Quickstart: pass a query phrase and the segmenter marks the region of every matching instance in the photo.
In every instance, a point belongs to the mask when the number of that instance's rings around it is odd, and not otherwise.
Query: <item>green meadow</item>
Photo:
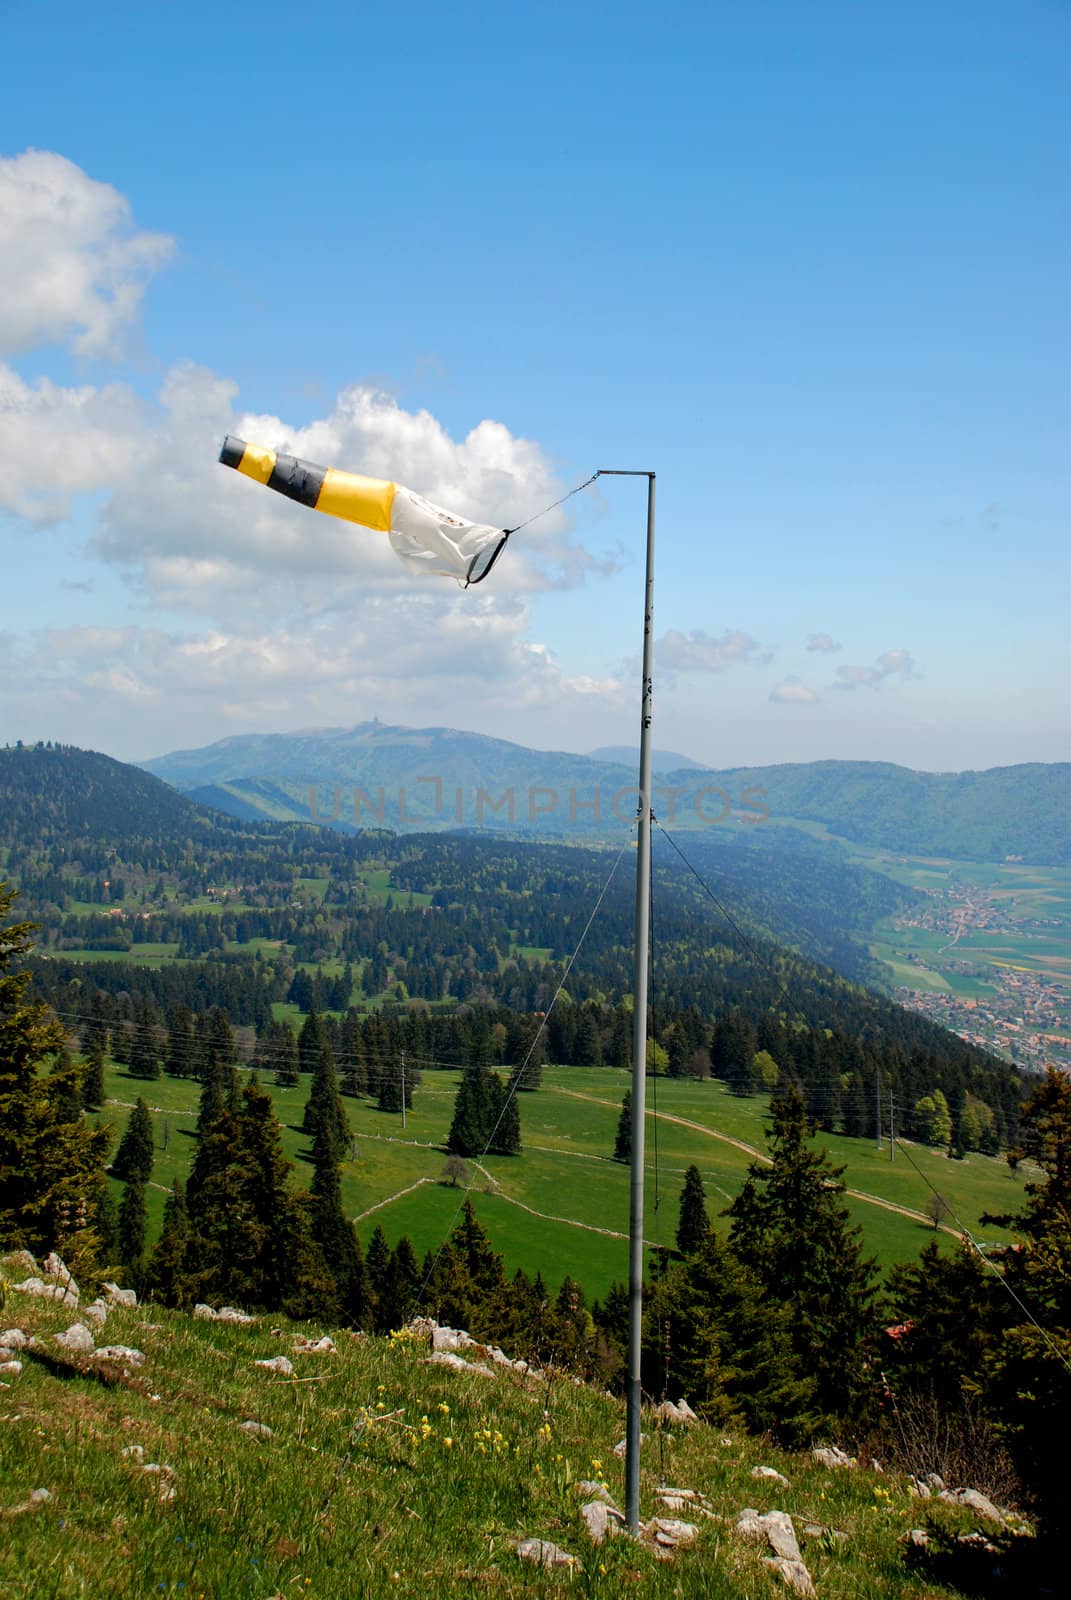
[[[345,1099],[353,1137],[342,1172],[343,1201],[365,1243],[378,1224],[392,1244],[407,1233],[419,1254],[441,1244],[468,1195],[510,1268],[540,1273],[554,1287],[568,1274],[596,1298],[627,1274],[628,1170],[610,1158],[622,1099],[630,1074],[611,1068],[547,1068],[541,1090],[521,1095],[522,1155],[470,1161],[460,1187],[444,1179],[445,1145],[459,1073],[448,1069],[424,1074],[405,1122],[364,1099]],[[823,1134],[819,1139],[845,1173],[853,1219],[863,1227],[866,1247],[883,1267],[913,1256],[935,1233],[925,1211],[935,1189],[950,1208],[949,1226],[994,1242],[1006,1236],[981,1226],[982,1213],[1015,1210],[1025,1180],[1000,1159],[973,1153],[961,1162],[919,1145],[897,1146],[894,1159],[868,1142]],[[693,1163],[701,1171],[713,1224],[725,1228],[722,1212],[746,1178],[748,1166],[765,1150],[766,1104],[764,1097],[735,1098],[717,1081],[648,1080],[645,1236],[652,1247],[673,1247],[684,1171]],[[198,1085],[166,1077],[147,1082],[110,1067],[103,1116],[121,1129],[138,1095],[153,1109],[156,1153],[150,1197],[150,1233],[160,1226],[166,1189],[188,1170],[193,1157]],[[300,1131],[308,1083],[292,1089],[267,1084],[284,1128],[284,1146],[303,1185],[311,1174],[309,1141]]]
[[[923,1516],[904,1479],[891,1472],[830,1471],[813,1459],[722,1428],[661,1429],[645,1420],[640,1509],[643,1519],[666,1511],[656,1494],[667,1481],[699,1493],[694,1543],[662,1561],[647,1543],[621,1538],[593,1546],[579,1514],[593,1478],[623,1505],[623,1464],[613,1451],[624,1430],[624,1403],[565,1374],[466,1373],[428,1364],[426,1342],[335,1333],[335,1350],[303,1355],[297,1336],[323,1331],[272,1316],[245,1328],[200,1321],[154,1306],[111,1310],[101,1340],[133,1347],[145,1358],[136,1366],[66,1352],[53,1339],[74,1317],[60,1305],[10,1294],[5,1318],[33,1340],[5,1391],[0,1438],[0,1592],[6,1600],[285,1600],[384,1600],[397,1595],[462,1600],[483,1592],[539,1600],[615,1600],[632,1592],[656,1600],[739,1600],[788,1592],[761,1563],[765,1548],[731,1532],[743,1505],[791,1514],[816,1591],[825,1600],[940,1600],[959,1591],[905,1562],[901,1537]],[[573,1571],[548,1570],[519,1561],[514,1546],[527,1535],[554,1541],[578,1559]],[[292,1358],[292,1376],[255,1365],[281,1355]],[[781,1471],[781,1482],[753,1477],[757,1464]],[[970,1513],[954,1510],[954,1525],[971,1528]]]

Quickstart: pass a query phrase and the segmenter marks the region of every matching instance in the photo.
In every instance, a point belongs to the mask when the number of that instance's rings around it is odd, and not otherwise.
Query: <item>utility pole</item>
[[[401,1073],[402,1120],[403,1132],[406,1127],[406,1090],[405,1067],[405,1051],[403,1047],[400,1053]]]
[[[627,1379],[625,1519],[634,1536],[639,1530],[641,1415],[641,1355],[644,1252],[643,1230],[645,1105],[650,902],[652,763],[651,735],[652,706],[654,534],[655,524],[655,473],[602,468],[598,475],[640,476],[648,479],[644,624],[642,665],[633,993],[634,1015],[632,1073],[632,1132],[629,1239],[629,1338]]]

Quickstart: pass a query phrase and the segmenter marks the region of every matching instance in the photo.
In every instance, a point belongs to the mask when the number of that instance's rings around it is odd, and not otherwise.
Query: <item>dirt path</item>
[[[692,1120],[661,1111],[656,1113],[648,1108],[645,1115],[690,1129],[715,1140],[731,1145],[764,1164],[771,1165],[771,1158],[763,1152],[741,1140],[719,1132]],[[923,1212],[863,1191],[846,1187],[845,1193],[849,1196],[912,1220],[932,1224],[932,1220]],[[552,1087],[549,1091],[616,1109],[620,1109],[618,1103],[578,1091]],[[957,1238],[964,1237],[958,1230],[942,1223],[939,1230]]]
[[[373,1205],[351,1219],[354,1225],[400,1198],[422,1186],[437,1181],[427,1176],[423,1176],[411,1184],[388,1196]]]

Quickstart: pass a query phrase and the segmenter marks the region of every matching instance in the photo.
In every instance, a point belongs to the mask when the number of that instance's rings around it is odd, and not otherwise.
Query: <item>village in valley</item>
[[[1067,958],[1068,907],[1066,885],[1056,880],[1067,876],[1056,869],[1026,868],[1011,858],[999,867],[980,868],[944,863],[950,869],[941,882],[915,883],[927,894],[923,906],[895,918],[875,951],[896,970],[896,999],[973,1044],[993,1050],[1029,1070],[1043,1071],[1050,1064],[1071,1070],[1071,973]]]

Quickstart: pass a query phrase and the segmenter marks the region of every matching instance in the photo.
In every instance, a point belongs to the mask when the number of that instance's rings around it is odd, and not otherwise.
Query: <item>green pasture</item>
[[[611,1159],[621,1099],[631,1079],[625,1070],[559,1067],[545,1070],[543,1089],[520,1096],[523,1154],[470,1161],[466,1189],[442,1182],[445,1146],[459,1074],[453,1070],[429,1072],[418,1086],[406,1123],[367,1100],[345,1099],[353,1140],[341,1173],[344,1204],[365,1242],[379,1224],[392,1244],[407,1233],[419,1253],[437,1247],[467,1192],[511,1270],[541,1271],[550,1285],[570,1274],[596,1297],[624,1274],[628,1219],[628,1170]],[[867,1141],[820,1135],[835,1162],[845,1166],[852,1217],[863,1227],[866,1246],[883,1268],[914,1255],[934,1234],[925,1211],[934,1189],[945,1199],[958,1223],[976,1236],[1007,1237],[980,1225],[982,1213],[1016,1210],[1024,1182],[1002,1159],[973,1154],[953,1162],[944,1153],[919,1146],[897,1147],[894,1161]],[[767,1108],[764,1097],[736,1098],[718,1082],[660,1079],[647,1085],[646,1235],[650,1245],[673,1247],[684,1171],[693,1163],[702,1172],[712,1223],[727,1226],[720,1214],[739,1189],[757,1152],[764,1151]],[[120,1132],[139,1095],[152,1107],[157,1149],[150,1198],[150,1236],[159,1227],[166,1190],[192,1163],[198,1085],[190,1080],[139,1080],[110,1067],[105,1081],[110,1100],[100,1115]],[[295,1163],[298,1183],[307,1184],[311,1173],[309,1141],[300,1130],[309,1083],[292,1089],[265,1083],[276,1101],[286,1155]]]

